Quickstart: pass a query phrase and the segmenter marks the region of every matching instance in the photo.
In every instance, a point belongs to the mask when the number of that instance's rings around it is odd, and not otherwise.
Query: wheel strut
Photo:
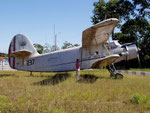
[[[120,72],[119,74],[115,67],[113,63],[112,65],[110,65],[106,67],[110,73],[110,77],[114,77],[115,79],[119,79],[123,78],[123,76]]]

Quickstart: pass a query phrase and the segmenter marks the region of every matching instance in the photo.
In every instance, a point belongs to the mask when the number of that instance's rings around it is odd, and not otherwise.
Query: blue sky
[[[59,47],[61,47],[63,43],[63,42],[67,41],[72,43],[74,44],[76,43],[81,45],[82,31],[91,26],[92,25],[91,21],[92,11],[94,8],[92,3],[98,0],[1,0],[0,3],[0,40],[1,38],[0,45],[0,52],[4,52],[7,53],[8,47],[11,40],[14,35],[19,34],[21,33],[26,35],[32,42],[33,43],[38,43],[42,45],[44,45],[46,42],[52,45],[54,42],[54,25],[55,23],[56,30],[56,34],[58,34],[57,41]]]

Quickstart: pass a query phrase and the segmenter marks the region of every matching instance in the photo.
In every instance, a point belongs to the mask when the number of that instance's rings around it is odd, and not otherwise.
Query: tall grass
[[[34,73],[31,77],[29,72],[23,72],[19,71],[11,72],[0,72],[0,113],[21,113],[19,112],[25,113],[29,112],[30,113],[73,113],[99,113],[97,112],[104,113],[136,113],[150,111],[150,104],[149,100],[140,104],[136,104],[130,101],[134,95],[139,94],[147,96],[150,96],[150,77],[138,76],[132,76],[125,74],[124,79],[118,80],[113,79],[109,78],[109,74],[107,70],[87,70],[85,71],[81,71],[81,79],[77,82],[75,78],[75,72],[61,73]]]

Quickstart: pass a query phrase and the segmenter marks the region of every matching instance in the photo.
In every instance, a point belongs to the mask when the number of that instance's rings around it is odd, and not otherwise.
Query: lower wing
[[[105,57],[98,60],[92,64],[92,68],[106,67],[106,66],[110,65],[115,62],[115,60],[119,58],[119,55],[115,54],[111,55]]]

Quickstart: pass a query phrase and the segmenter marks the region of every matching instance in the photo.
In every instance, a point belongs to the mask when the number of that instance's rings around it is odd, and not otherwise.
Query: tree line
[[[62,46],[63,47],[59,48],[58,46],[48,44],[48,43],[43,44],[45,45],[37,44],[33,44],[39,54],[52,52],[60,49],[64,49],[75,47],[80,46],[79,44],[73,44],[67,41],[65,41]]]

